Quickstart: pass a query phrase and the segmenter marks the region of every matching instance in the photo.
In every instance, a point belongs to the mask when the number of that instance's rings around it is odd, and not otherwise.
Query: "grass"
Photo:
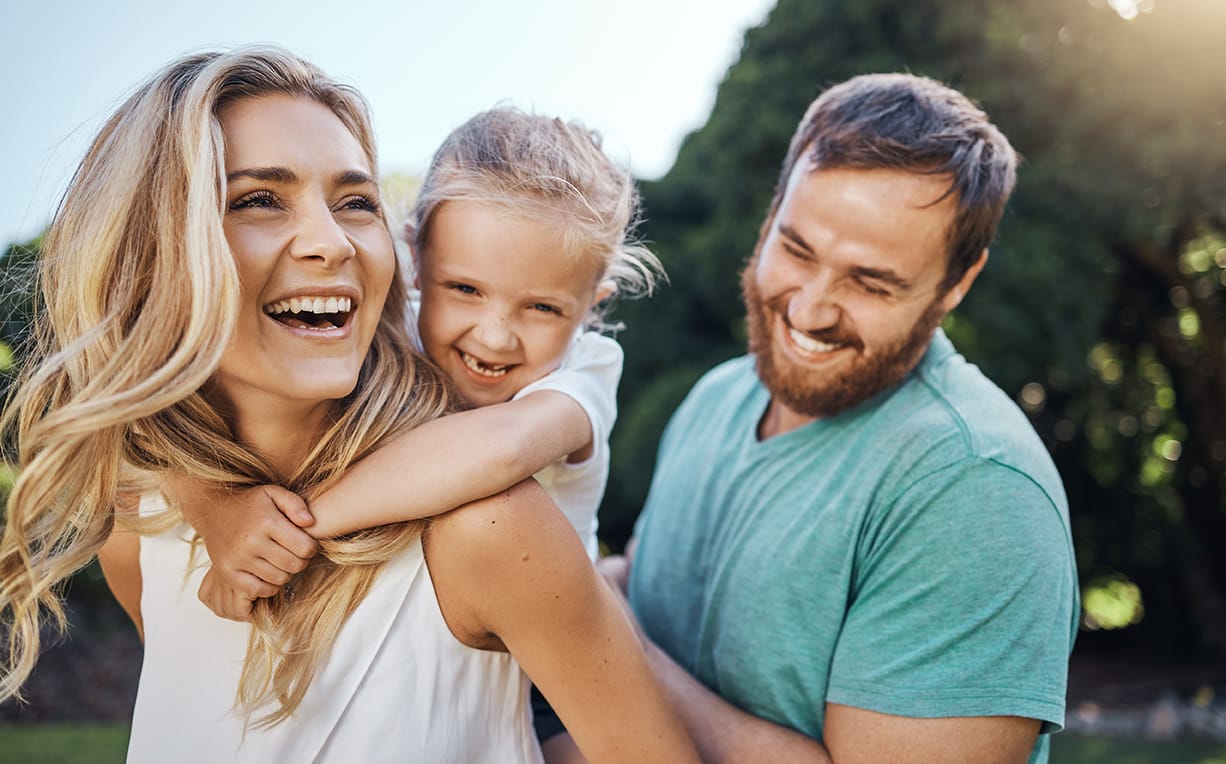
[[[121,764],[125,761],[129,729],[127,724],[47,724],[43,725],[0,726],[0,764]]]
[[[1226,764],[1226,744],[1206,741],[1187,741],[1164,743],[1073,736],[1059,733],[1052,740],[1049,764]]]
[[[127,725],[48,724],[20,726],[0,726],[0,764],[123,764],[125,757],[129,731]],[[1226,764],[1226,744],[1196,741],[1161,743],[1081,737],[1061,734],[1053,738],[1050,764]]]

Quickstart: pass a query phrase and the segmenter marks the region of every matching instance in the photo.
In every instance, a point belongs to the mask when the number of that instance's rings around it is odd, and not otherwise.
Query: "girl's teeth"
[[[463,362],[469,369],[485,377],[500,377],[506,374],[510,367],[509,365],[493,366],[487,365],[466,353],[460,353]]]

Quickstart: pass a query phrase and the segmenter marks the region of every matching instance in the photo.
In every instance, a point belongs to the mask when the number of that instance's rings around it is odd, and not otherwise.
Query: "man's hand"
[[[183,515],[194,527],[205,543],[212,565],[201,586],[198,596],[217,615],[234,620],[249,620],[253,600],[274,595],[297,573],[304,569],[319,547],[316,541],[298,526],[308,526],[314,521],[304,500],[280,486],[266,485],[234,493],[215,491],[188,493],[182,490],[176,492]]]
[[[628,583],[630,572],[637,543],[637,537],[631,537],[624,549],[623,555],[612,555],[599,559],[596,564],[597,570],[613,588],[624,596],[628,594]]]

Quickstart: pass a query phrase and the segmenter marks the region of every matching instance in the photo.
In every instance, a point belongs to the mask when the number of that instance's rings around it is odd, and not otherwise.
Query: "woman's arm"
[[[351,467],[337,484],[309,503],[316,522],[304,529],[316,538],[327,538],[375,526],[434,515],[503,490],[527,478],[552,463],[589,449],[593,436],[591,424],[582,406],[567,394],[544,389],[512,401],[446,416],[426,423],[402,435]]]
[[[508,649],[553,706],[589,762],[640,761],[698,762],[697,754],[675,710],[669,706],[655,680],[632,627],[607,585],[598,577],[573,529],[536,483],[526,481],[501,494],[469,505],[435,519],[423,543],[439,602],[448,626],[461,642],[480,649]]]
[[[122,528],[117,525],[99,552],[98,559],[107,583],[113,595],[133,622],[143,643],[143,623],[140,610],[142,584],[139,560],[140,548],[139,535],[134,531]]]

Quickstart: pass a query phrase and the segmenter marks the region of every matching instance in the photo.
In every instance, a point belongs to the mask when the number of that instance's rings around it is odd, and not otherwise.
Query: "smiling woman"
[[[250,405],[262,411],[259,420],[293,438],[304,422],[316,430],[335,400],[351,392],[378,324],[395,271],[395,256],[379,202],[379,191],[370,162],[359,142],[329,108],[313,98],[278,94],[240,100],[219,110],[218,117],[226,141],[225,168],[227,183],[223,228],[234,257],[243,294],[235,334],[213,380],[215,393],[230,406]],[[286,450],[295,464],[312,443],[297,439],[298,447]],[[309,411],[296,404],[303,400],[311,402]],[[252,417],[237,416],[240,425]]]
[[[533,482],[425,522],[398,523],[331,541],[285,591],[256,605],[251,625],[217,619],[193,596],[204,573],[204,553],[178,510],[175,487],[193,483],[212,490],[275,483],[310,497],[387,440],[450,409],[448,386],[439,371],[409,348],[405,294],[374,179],[377,168],[368,117],[360,96],[284,50],[258,48],[188,57],[170,64],[143,86],[110,118],[82,163],[44,246],[39,356],[28,368],[6,424],[16,426],[22,457],[0,546],[0,607],[7,629],[0,699],[18,694],[38,655],[45,610],[65,624],[56,586],[98,554],[113,590],[144,636],[145,652],[128,761],[539,761],[522,668],[554,703],[590,761],[695,761],[691,744],[654,683],[635,635],[610,592],[600,583],[573,529]]]

